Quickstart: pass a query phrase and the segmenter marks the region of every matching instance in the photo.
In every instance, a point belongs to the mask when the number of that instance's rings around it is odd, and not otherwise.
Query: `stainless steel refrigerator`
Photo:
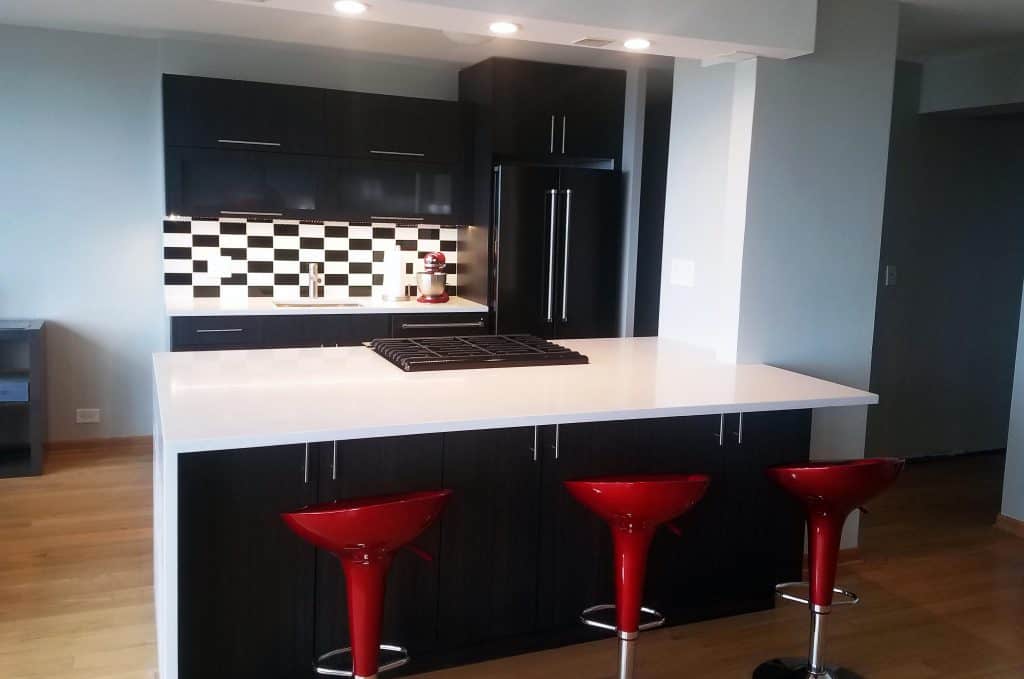
[[[622,175],[618,171],[502,163],[494,168],[493,225],[491,300],[496,334],[528,333],[547,338],[613,337],[619,334],[622,257]]]

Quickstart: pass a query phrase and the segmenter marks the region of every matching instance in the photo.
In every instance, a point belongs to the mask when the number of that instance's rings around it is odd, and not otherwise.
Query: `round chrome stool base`
[[[753,674],[753,679],[863,679],[861,676],[845,668],[839,667],[826,667],[824,673],[813,674],[809,673],[809,666],[806,658],[786,658],[782,659],[776,659],[763,663],[756,668]]]

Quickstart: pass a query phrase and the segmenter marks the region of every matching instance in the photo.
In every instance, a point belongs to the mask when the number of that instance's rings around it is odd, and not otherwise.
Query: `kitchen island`
[[[439,523],[417,542],[439,558],[428,564],[404,553],[391,570],[384,624],[384,639],[410,647],[410,672],[594,638],[577,620],[584,607],[612,600],[609,542],[603,524],[569,499],[560,484],[567,479],[608,473],[689,471],[712,474],[709,496],[681,522],[682,538],[659,534],[652,548],[646,598],[674,624],[771,607],[774,582],[799,579],[803,540],[801,513],[760,474],[766,465],[807,459],[811,409],[877,403],[873,394],[764,365],[729,365],[673,340],[650,338],[560,341],[591,359],[584,365],[405,373],[364,347],[160,354],[155,357],[156,448],[154,470],[155,571],[160,677],[166,678],[313,676],[312,660],[347,639],[343,589],[337,564],[290,534],[277,514],[316,501],[438,487],[452,488],[456,495]]]

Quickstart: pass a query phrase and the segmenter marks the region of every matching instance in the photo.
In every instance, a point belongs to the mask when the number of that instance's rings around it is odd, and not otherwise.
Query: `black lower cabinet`
[[[180,659],[183,678],[313,676],[313,658],[348,644],[346,600],[340,564],[330,555],[316,552],[287,530],[277,514],[307,503],[447,487],[455,492],[443,516],[415,544],[438,558],[428,563],[405,549],[395,556],[388,578],[382,640],[408,647],[413,661],[398,673],[412,674],[442,667],[608,636],[579,623],[579,612],[594,604],[614,603],[611,540],[605,523],[570,497],[562,483],[567,480],[618,474],[703,473],[712,476],[707,496],[677,522],[681,537],[660,529],[651,546],[644,601],[676,624],[772,607],[775,583],[799,579],[803,552],[803,518],[798,506],[764,477],[764,467],[808,459],[810,410],[738,415],[671,418],[463,432],[311,444],[307,471],[304,445],[180,456]]]
[[[314,638],[315,602],[315,550],[292,534],[278,514],[301,507],[314,499],[315,484],[307,481],[304,445],[179,455],[179,677],[194,679],[274,679],[303,676],[309,671]]]
[[[326,502],[365,496],[438,489],[442,487],[442,434],[337,442],[337,456],[333,444],[321,444],[320,449],[319,502]],[[438,558],[428,562],[408,550],[401,550],[395,555],[389,571],[382,624],[382,643],[396,644],[407,648],[413,661],[400,672],[410,674],[417,671],[416,659],[434,650],[437,645]],[[347,597],[340,563],[331,555],[318,550],[316,584],[316,656],[348,645]],[[439,553],[440,525],[434,524],[416,540],[415,545],[433,556]],[[308,663],[306,675],[314,676]]]

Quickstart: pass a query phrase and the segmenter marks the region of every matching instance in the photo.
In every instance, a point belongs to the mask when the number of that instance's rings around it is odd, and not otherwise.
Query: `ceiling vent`
[[[605,47],[614,42],[614,40],[607,39],[589,38],[590,37],[577,40],[572,43],[573,45],[587,47],[596,48]]]

